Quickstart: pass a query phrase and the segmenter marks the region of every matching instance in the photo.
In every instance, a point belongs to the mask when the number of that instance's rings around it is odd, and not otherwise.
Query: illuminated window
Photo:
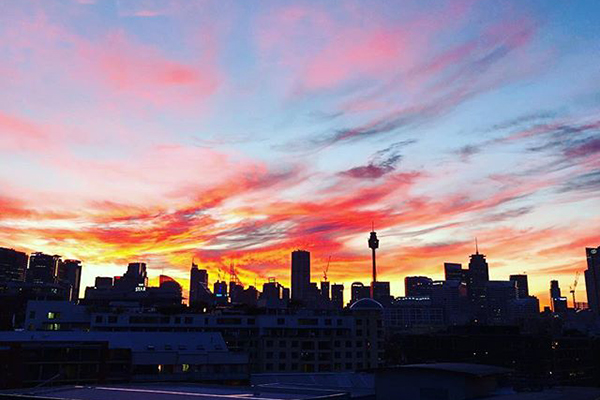
[[[182,372],[188,372],[190,368],[189,364],[182,364]]]
[[[48,312],[47,317],[47,318],[52,320],[53,319],[59,319],[60,317],[60,313],[56,312]]]

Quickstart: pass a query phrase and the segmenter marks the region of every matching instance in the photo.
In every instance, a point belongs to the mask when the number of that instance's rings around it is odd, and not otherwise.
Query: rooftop
[[[35,388],[0,392],[0,400],[5,396],[18,395],[23,399],[37,399],[102,400],[108,399],[115,400],[211,400],[239,398],[254,400],[275,400],[292,399],[305,400],[317,398],[339,398],[340,394],[322,393],[314,391],[292,390],[279,390],[275,388],[198,385],[172,384],[143,384],[133,385],[79,386],[72,386],[53,388]]]
[[[510,369],[487,365],[463,363],[425,363],[423,364],[413,364],[396,367],[394,369],[407,370],[427,370],[448,372],[481,377],[506,374],[512,371]]]

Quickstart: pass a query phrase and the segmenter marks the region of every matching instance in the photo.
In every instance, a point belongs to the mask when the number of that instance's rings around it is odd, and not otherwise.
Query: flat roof
[[[151,384],[98,385],[94,386],[69,386],[50,388],[35,388],[0,391],[0,400],[5,395],[15,395],[30,399],[89,400],[206,400],[231,399],[268,400],[281,400],[290,399],[307,400],[317,398],[323,398],[324,394],[313,391],[291,390],[257,387],[219,386],[169,383]],[[331,391],[324,395],[332,395]]]
[[[412,369],[417,370],[422,370],[439,371],[456,373],[480,377],[505,374],[506,374],[512,371],[509,369],[495,366],[479,364],[461,363],[425,363],[421,364],[413,364],[400,366],[391,368],[392,369],[401,369],[408,370]]]

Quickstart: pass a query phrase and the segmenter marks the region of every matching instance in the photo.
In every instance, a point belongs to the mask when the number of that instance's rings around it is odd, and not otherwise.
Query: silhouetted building
[[[510,275],[509,280],[516,283],[515,284],[517,291],[517,297],[521,299],[525,299],[525,298],[529,297],[528,283],[528,279],[527,275],[523,274],[513,274],[515,275]]]
[[[378,281],[373,283],[373,299],[386,306],[394,299],[390,294],[390,282]]]
[[[224,305],[228,303],[228,286],[226,282],[224,281],[216,281],[213,286],[213,291],[215,298],[215,303],[218,305]]]
[[[208,284],[208,275],[207,270],[198,268],[198,265],[192,262],[192,265],[190,271],[189,303],[190,304],[198,303],[200,301],[206,301],[206,293],[209,287]]]
[[[296,250],[292,252],[291,273],[291,299],[297,301],[305,301],[308,294],[310,283],[310,252],[302,250]]]
[[[324,299],[329,300],[330,298],[330,282],[326,281],[321,281],[321,290],[320,288],[321,295]]]
[[[30,283],[41,283],[52,284],[56,283],[58,270],[58,266],[60,259],[60,255],[49,255],[39,252],[35,253],[32,253],[29,260],[29,267],[26,273],[26,281]]]
[[[489,281],[487,285],[487,300],[488,310],[487,319],[488,323],[497,324],[507,324],[509,321],[509,303],[517,298],[517,292],[516,283],[513,281]]]
[[[338,309],[342,309],[344,306],[344,285],[342,284],[333,284],[331,288],[331,300],[333,308]]]
[[[398,297],[389,306],[384,308],[384,315],[385,327],[388,333],[398,333],[408,331],[428,331],[432,329],[443,327],[445,324],[445,311],[443,305],[434,305],[429,297]]]
[[[365,298],[369,298],[371,295],[371,291],[370,287],[366,286],[364,286],[364,284],[360,282],[354,282],[351,286],[351,303],[354,303],[359,300]]]
[[[0,282],[15,281],[24,281],[28,260],[27,254],[12,249],[4,248],[0,248]]]
[[[468,280],[467,285],[468,295],[477,319],[481,321],[485,319],[486,315],[487,302],[486,297],[486,289],[489,278],[489,270],[485,255],[479,253],[476,247],[476,253],[471,255],[468,270]]]
[[[430,297],[432,307],[444,309],[444,322],[448,325],[452,325],[463,324],[467,322],[470,314],[469,313],[467,289],[465,284],[457,280],[452,280],[448,281],[433,281],[431,285]]]
[[[141,306],[163,306],[180,305],[182,301],[182,288],[175,280],[162,274],[159,278],[160,285],[157,287],[147,287],[148,278],[145,263],[130,263],[125,274],[120,277],[115,277],[111,283],[111,278],[105,277],[98,277],[95,282],[95,286],[86,288],[85,293],[85,297],[81,301],[86,304],[93,304],[101,306],[107,306],[113,302],[129,302],[136,303]]]
[[[462,268],[462,264],[458,263],[450,263],[446,262],[444,264],[445,280],[447,281],[452,280],[456,280],[461,282],[467,284],[468,280],[468,270]]]
[[[431,295],[431,291],[432,279],[428,277],[422,276],[409,276],[404,278],[405,290],[405,297],[422,297]]]
[[[588,307],[595,315],[600,315],[600,246],[596,248],[586,248],[587,269],[584,274],[585,274],[586,289],[588,301]]]
[[[75,301],[79,300],[82,269],[81,261],[72,259],[59,261],[58,266],[58,271],[57,275],[58,283],[67,287],[70,289],[70,300]]]
[[[550,296],[552,307],[552,311],[556,313],[562,313],[567,311],[567,298],[562,296],[561,295],[561,291],[558,280],[552,280],[550,286]]]
[[[249,287],[243,290],[238,297],[238,303],[246,305],[251,307],[255,307],[257,306],[257,302],[260,294],[257,289],[253,286],[249,286]]]

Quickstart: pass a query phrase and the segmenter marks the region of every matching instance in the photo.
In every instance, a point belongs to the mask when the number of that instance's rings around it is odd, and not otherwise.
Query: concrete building
[[[408,276],[404,278],[405,292],[405,297],[422,297],[431,295],[431,288],[433,280],[431,278],[424,276]]]

